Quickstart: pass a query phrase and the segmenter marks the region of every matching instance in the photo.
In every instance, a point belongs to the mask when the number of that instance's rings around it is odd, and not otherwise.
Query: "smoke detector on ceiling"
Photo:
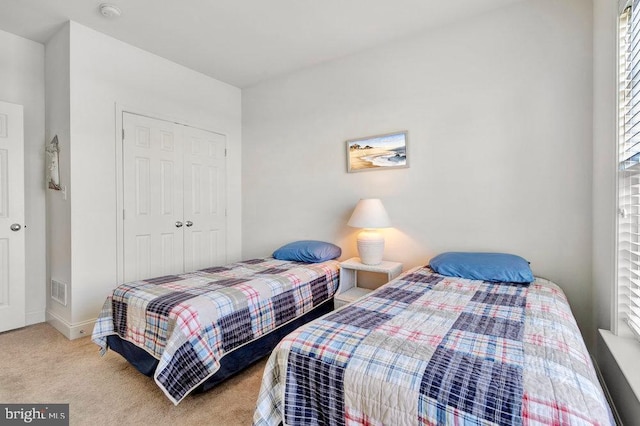
[[[121,10],[116,6],[112,4],[104,3],[99,6],[99,10],[102,15],[107,18],[116,18],[120,16],[121,16]]]

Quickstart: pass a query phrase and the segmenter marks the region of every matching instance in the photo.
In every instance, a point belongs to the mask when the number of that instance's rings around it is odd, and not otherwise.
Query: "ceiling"
[[[103,18],[98,9],[102,1],[86,0],[0,0],[0,29],[44,44],[65,22],[71,20],[230,84],[242,88],[273,77],[347,55],[436,26],[505,6],[522,0],[231,0],[114,0],[109,2],[122,9],[122,16],[116,19]]]

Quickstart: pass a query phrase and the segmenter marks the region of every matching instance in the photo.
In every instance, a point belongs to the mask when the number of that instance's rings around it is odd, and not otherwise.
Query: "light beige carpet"
[[[205,393],[187,396],[177,407],[172,404],[151,378],[141,374],[118,354],[110,350],[103,358],[98,354],[99,347],[86,338],[70,341],[46,323],[32,326],[0,334],[0,403],[70,403],[70,425],[250,425],[266,360],[264,359],[238,375]]]

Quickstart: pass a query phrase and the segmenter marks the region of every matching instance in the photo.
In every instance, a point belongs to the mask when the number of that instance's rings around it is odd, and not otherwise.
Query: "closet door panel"
[[[189,226],[185,228],[185,269],[190,270],[201,269],[226,263],[226,161],[225,155],[226,143],[226,137],[221,134],[185,126],[182,130],[185,147],[184,167],[185,221]]]
[[[123,113],[124,138],[123,143],[123,180],[124,216],[123,226],[124,238],[124,281],[139,280],[184,272],[183,246],[183,229],[180,225],[183,220],[183,149],[181,137],[176,131],[176,124],[129,113]]]

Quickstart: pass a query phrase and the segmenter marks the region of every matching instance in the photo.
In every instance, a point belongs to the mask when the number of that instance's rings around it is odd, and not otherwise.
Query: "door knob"
[[[10,226],[10,228],[11,230],[15,232],[15,231],[19,231],[21,229],[21,225],[16,223],[15,223]]]
[[[190,221],[186,221],[186,223],[185,223],[187,227],[191,227],[193,224],[194,223]]]
[[[176,221],[175,224],[176,227],[179,228],[183,226],[183,223],[180,221]]]

